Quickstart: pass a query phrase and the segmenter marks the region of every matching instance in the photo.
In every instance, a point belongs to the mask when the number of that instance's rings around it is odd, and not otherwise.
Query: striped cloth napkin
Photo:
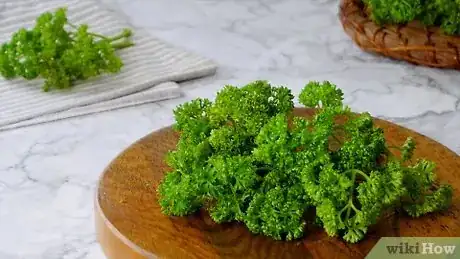
[[[22,79],[8,80],[0,78],[0,131],[11,129],[78,116],[178,97],[181,95],[181,89],[176,82],[188,80],[210,75],[216,72],[216,64],[208,59],[166,43],[153,37],[143,30],[134,28],[118,14],[112,11],[99,1],[93,0],[2,0],[0,4],[0,42],[8,41],[13,33],[22,27],[30,28],[35,24],[35,18],[45,11],[53,11],[60,7],[67,7],[69,20],[74,24],[87,23],[92,31],[106,35],[114,35],[124,28],[132,28],[134,33],[132,40],[135,42],[135,46],[118,52],[125,64],[121,72],[115,75],[105,75],[79,83],[69,91],[53,91],[45,93],[41,90],[42,80],[27,81]]]

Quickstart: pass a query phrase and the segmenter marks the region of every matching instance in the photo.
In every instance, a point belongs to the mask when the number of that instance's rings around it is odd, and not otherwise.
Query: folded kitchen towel
[[[88,24],[93,32],[108,35],[116,34],[126,27],[132,28],[134,34],[132,38],[136,46],[117,51],[125,64],[120,73],[96,77],[77,84],[70,90],[45,92],[41,90],[42,80],[36,80],[28,81],[21,79],[10,80],[0,79],[0,131],[57,120],[141,104],[179,97],[181,93],[180,86],[176,83],[213,74],[216,70],[216,66],[213,61],[164,42],[152,36],[147,32],[141,29],[135,29],[117,13],[112,11],[97,0],[2,0],[0,4],[0,42],[8,42],[12,34],[20,28],[24,27],[28,28],[34,25],[37,16],[46,11],[53,11],[60,7],[67,7],[69,20],[74,24]]]

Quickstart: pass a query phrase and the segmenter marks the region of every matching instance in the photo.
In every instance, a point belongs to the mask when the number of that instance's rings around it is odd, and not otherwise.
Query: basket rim
[[[432,33],[438,34],[447,38],[456,39],[460,40],[460,35],[450,35],[443,33],[439,26],[431,26],[423,25],[419,20],[414,20],[406,24],[399,24],[401,25],[393,24],[385,24],[379,25],[374,22],[367,14],[363,9],[364,8],[364,4],[362,0],[341,0],[340,3],[339,13],[341,20],[348,21],[356,20],[358,18],[365,19],[367,22],[375,24],[377,26],[384,28],[397,28],[403,26],[407,26],[420,31],[424,33],[428,31]]]

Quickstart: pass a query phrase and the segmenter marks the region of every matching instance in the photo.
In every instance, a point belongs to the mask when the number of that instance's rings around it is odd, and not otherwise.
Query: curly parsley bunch
[[[70,88],[78,80],[84,80],[105,73],[118,73],[123,65],[122,61],[115,53],[116,49],[127,48],[134,44],[128,39],[132,34],[131,30],[125,29],[118,35],[110,37],[90,32],[88,26],[84,24],[77,26],[69,23],[65,8],[60,8],[53,13],[46,12],[37,17],[35,26],[29,30],[22,28],[13,34],[10,41],[1,45],[0,54],[0,74],[7,79],[21,77],[27,80],[32,80],[40,77],[45,80],[42,89],[45,91]]]
[[[415,142],[410,138],[400,147],[388,147],[382,129],[375,127],[371,116],[367,113],[357,115],[343,104],[343,92],[330,82],[309,82],[300,94],[299,99],[304,106],[318,109],[311,119],[293,116],[293,96],[288,88],[273,86],[264,81],[256,81],[242,87],[226,86],[218,93],[215,102],[199,98],[179,106],[174,111],[176,120],[175,129],[181,133],[177,148],[169,153],[167,161],[171,169],[158,187],[159,201],[164,214],[181,216],[191,214],[203,207],[209,211],[211,217],[217,222],[239,221],[244,223],[252,233],[266,235],[276,239],[295,239],[304,235],[306,213],[316,213],[316,220],[330,236],[341,236],[344,240],[354,243],[362,239],[370,226],[376,223],[384,211],[401,207],[411,216],[415,217],[449,208],[453,193],[452,186],[437,183],[434,171],[434,163],[424,160],[412,161]],[[396,148],[401,155],[395,156],[389,148]],[[345,119],[344,123],[336,123],[339,117]]]
[[[418,20],[429,26],[439,26],[446,34],[455,35],[460,34],[460,0],[363,0],[370,12],[372,20],[380,24],[404,24],[414,20]]]

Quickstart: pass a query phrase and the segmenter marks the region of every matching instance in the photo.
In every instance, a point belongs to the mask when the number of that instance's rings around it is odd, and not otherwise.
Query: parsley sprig
[[[124,29],[117,35],[111,37],[90,32],[87,24],[73,25],[68,21],[66,8],[59,8],[54,13],[46,12],[40,15],[36,20],[35,26],[31,29],[22,28],[13,34],[10,41],[2,44],[0,51],[0,75],[7,79],[13,79],[19,77],[29,80],[40,78],[45,80],[42,87],[43,91],[49,91],[55,89],[64,89],[71,88],[77,80],[85,80],[106,73],[118,73],[124,64],[116,54],[116,50],[133,46],[133,42],[129,40],[132,34],[131,29]]]
[[[458,14],[460,11],[460,1],[456,0],[363,0],[370,12],[372,20],[380,24],[404,24],[416,20],[420,21],[426,25],[431,26],[438,26],[447,34],[452,35],[456,35],[460,34],[460,18]]]
[[[276,239],[295,239],[304,235],[307,213],[316,213],[316,222],[331,236],[340,236],[346,241],[354,243],[364,238],[369,227],[377,222],[384,212],[400,208],[413,217],[447,209],[451,203],[453,192],[451,185],[439,183],[436,179],[434,163],[423,159],[413,159],[415,141],[410,137],[401,146],[391,147],[386,143],[383,130],[375,126],[370,113],[354,114],[343,102],[343,92],[330,82],[309,82],[298,96],[304,106],[318,109],[311,119],[293,116],[293,96],[288,88],[273,86],[264,81],[256,81],[242,87],[226,86],[218,93],[215,101],[199,98],[178,106],[174,111],[176,121],[175,128],[181,133],[177,148],[169,153],[167,161],[171,171],[166,174],[158,189],[163,214],[182,216],[193,213],[203,207],[209,211],[211,217],[217,222],[239,221],[244,223],[252,233],[266,235]],[[338,122],[339,117],[343,123]]]

